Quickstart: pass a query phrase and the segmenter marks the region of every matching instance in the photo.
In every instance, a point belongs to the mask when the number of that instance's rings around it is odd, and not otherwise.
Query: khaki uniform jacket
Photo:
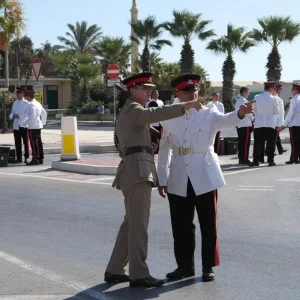
[[[179,103],[171,106],[164,106],[159,108],[153,107],[145,109],[142,105],[129,99],[128,98],[121,111],[116,123],[116,134],[118,138],[118,143],[119,153],[122,160],[119,165],[115,179],[112,186],[121,189],[119,186],[149,181],[156,187],[158,184],[156,169],[153,155],[146,153],[136,153],[124,157],[125,151],[127,147],[140,146],[145,146],[152,147],[150,132],[150,124],[153,123],[169,119],[176,118],[184,114],[183,104]]]

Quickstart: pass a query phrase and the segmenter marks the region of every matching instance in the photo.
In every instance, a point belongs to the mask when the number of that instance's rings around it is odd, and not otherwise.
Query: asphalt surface
[[[66,173],[50,170],[49,165],[53,157],[47,157],[44,166],[16,166],[0,169],[0,299],[14,300],[103,299],[141,300],[146,299],[180,299],[265,300],[299,300],[300,290],[300,265],[299,261],[300,237],[300,165],[284,166],[289,155],[276,156],[277,166],[251,169],[247,167],[225,166],[224,170],[227,186],[219,190],[219,235],[221,259],[221,266],[215,268],[216,278],[215,282],[201,283],[200,234],[197,225],[196,277],[168,284],[161,288],[149,289],[130,289],[126,283],[111,286],[103,282],[103,276],[124,212],[123,201],[120,191],[111,188],[112,176],[92,176]],[[149,234],[149,245],[148,262],[152,276],[163,277],[175,268],[168,203],[154,189],[153,193]]]

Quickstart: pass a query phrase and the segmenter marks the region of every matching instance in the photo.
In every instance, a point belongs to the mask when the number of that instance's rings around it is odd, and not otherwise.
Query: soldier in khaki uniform
[[[148,227],[150,211],[151,193],[152,188],[158,185],[153,151],[150,134],[150,124],[153,123],[182,116],[186,110],[193,108],[200,110],[201,104],[196,100],[177,104],[170,106],[144,108],[154,86],[152,83],[152,72],[144,72],[132,76],[123,80],[123,84],[127,87],[130,97],[124,105],[117,119],[116,126],[116,133],[118,140],[118,149],[122,160],[119,165],[116,177],[114,181],[113,186],[121,190],[124,196],[126,214],[123,222],[120,228],[112,254],[105,273],[105,282],[112,283],[130,281],[130,287],[154,287],[161,286],[165,281],[151,277],[146,263],[148,243],[148,235],[147,231]],[[129,264],[129,276],[125,274],[125,269],[128,262]]]

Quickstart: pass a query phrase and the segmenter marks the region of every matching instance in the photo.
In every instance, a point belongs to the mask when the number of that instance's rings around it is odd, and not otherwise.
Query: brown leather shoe
[[[130,287],[134,288],[137,287],[146,287],[144,288],[158,287],[162,286],[165,282],[165,280],[157,279],[151,276],[148,276],[150,277],[134,280],[130,280]]]
[[[105,272],[104,277],[104,281],[111,284],[111,283],[115,283],[128,282],[129,280],[129,276],[126,274],[120,275],[114,274],[107,272]]]

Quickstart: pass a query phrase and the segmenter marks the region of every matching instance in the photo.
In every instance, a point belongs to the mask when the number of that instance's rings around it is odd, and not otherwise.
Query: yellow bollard
[[[62,137],[61,146],[61,159],[62,161],[71,160],[75,160],[80,159],[79,145],[77,127],[77,118],[75,117],[62,117],[61,120],[61,139]]]

